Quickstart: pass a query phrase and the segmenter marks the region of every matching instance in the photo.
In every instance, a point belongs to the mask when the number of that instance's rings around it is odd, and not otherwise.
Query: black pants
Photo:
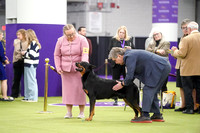
[[[14,77],[13,81],[12,90],[11,96],[15,98],[17,98],[19,95],[20,88],[20,84],[21,78],[24,72],[24,61],[23,60],[19,60],[19,61],[13,63]]]
[[[162,87],[162,92],[167,91],[167,89],[168,77],[167,77]]]
[[[113,68],[112,66],[112,79],[115,80],[119,80],[121,75],[123,75],[123,78],[125,78],[126,74],[125,69],[125,65],[120,65],[116,64]]]
[[[194,106],[194,104],[192,94],[193,89],[195,88],[197,93],[196,92],[197,97],[197,101],[199,101],[196,103],[199,103],[200,83],[200,76],[182,76],[181,78],[184,92],[185,100],[185,104],[187,109],[192,110],[193,110]]]
[[[125,65],[121,65],[115,64],[114,68],[113,66],[112,69],[112,79],[115,80],[119,80],[121,75],[123,75],[124,80],[126,75],[125,69]],[[114,97],[114,100],[117,100],[117,97]]]

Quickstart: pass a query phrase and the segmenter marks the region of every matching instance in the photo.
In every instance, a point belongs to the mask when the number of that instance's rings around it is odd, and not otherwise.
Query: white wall
[[[195,0],[179,0],[179,4],[178,7],[179,5],[178,12],[178,37],[181,37],[182,35],[181,27],[181,23],[183,19],[187,18],[191,20],[195,21]],[[199,14],[200,16],[200,13]]]
[[[87,33],[88,36],[111,36],[115,35],[116,31],[119,26],[123,25],[127,26],[129,34],[130,35],[140,37],[147,37],[149,34],[151,30],[152,26],[152,0],[119,0],[120,9],[115,9],[110,13],[104,13],[103,11],[102,29],[102,33],[94,34],[96,33]],[[195,4],[194,6],[195,0],[179,0],[178,21],[178,37],[181,37],[182,35],[180,27],[180,23],[181,23],[183,19],[188,18],[192,20],[196,19],[195,18]],[[83,25],[87,27],[86,23],[88,18],[83,18],[85,15],[88,16],[87,13],[89,12],[85,11],[87,12],[82,11],[77,13],[75,12],[68,13],[68,19],[67,23],[76,23],[76,27]]]
[[[103,13],[103,21],[102,23],[103,33],[99,34],[95,34],[87,33],[89,37],[90,36],[102,35],[105,36],[105,35],[112,36],[115,34],[117,28],[121,25],[126,25],[128,29],[130,35],[137,36],[142,36],[147,37],[151,29],[152,23],[152,0],[119,0],[120,7],[119,11],[118,9],[113,10],[112,13]],[[188,18],[192,20],[195,20],[195,0],[179,0],[178,21],[178,37],[182,36],[180,25],[183,19]],[[82,26],[86,26],[86,13],[84,10],[86,7],[88,3],[84,3],[83,5],[78,5],[71,7],[73,9],[68,9],[67,22],[68,23],[76,23],[76,27]],[[1,24],[5,24],[5,16],[0,14],[0,20]],[[198,15],[197,16],[198,22],[200,25],[200,13],[198,12],[197,11]],[[11,12],[15,14],[15,8],[12,9],[14,10],[7,10]],[[6,2],[14,2],[17,0],[6,0]],[[56,7],[56,3],[52,9],[52,13],[54,11],[57,6]],[[51,18],[53,24],[55,17],[51,17]],[[199,10],[200,8],[200,3],[198,0]],[[70,12],[68,11],[72,10],[75,12]],[[10,15],[6,17],[11,17],[12,13]],[[67,8],[70,8],[69,4]],[[31,0],[27,0],[25,1],[29,1]],[[42,0],[37,0],[40,1]]]
[[[7,23],[29,23],[48,24],[66,24],[66,17],[60,17],[63,16],[67,16],[67,1],[65,0],[58,0],[60,1],[54,0],[11,0],[6,0],[6,9],[7,7],[6,13]],[[17,20],[13,21],[8,21],[12,19],[12,18]]]

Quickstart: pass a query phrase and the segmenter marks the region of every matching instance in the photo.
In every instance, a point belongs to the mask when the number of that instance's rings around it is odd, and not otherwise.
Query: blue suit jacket
[[[125,64],[127,68],[127,73],[126,77],[124,81],[125,85],[127,85],[131,82],[136,78],[138,79],[144,84],[151,87],[155,87],[158,83],[161,77],[163,70],[166,66],[169,67],[170,65],[168,61],[165,58],[150,52],[143,50],[139,50],[134,49],[130,50],[126,50],[126,51],[123,58]]]

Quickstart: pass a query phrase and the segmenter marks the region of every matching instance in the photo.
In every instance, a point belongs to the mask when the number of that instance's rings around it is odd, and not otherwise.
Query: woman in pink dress
[[[63,104],[66,104],[67,110],[67,114],[63,117],[66,118],[72,118],[72,109],[73,105],[79,105],[80,113],[77,118],[84,118],[84,110],[86,102],[86,96],[82,88],[81,74],[75,70],[76,66],[75,65],[76,62],[84,61],[88,62],[88,58],[89,46],[87,41],[85,37],[81,35],[77,34],[77,33],[73,25],[69,24],[68,24],[63,27],[63,31],[64,35],[62,37],[58,38],[55,49],[54,54],[55,66],[59,74],[61,74],[62,84],[62,98]]]

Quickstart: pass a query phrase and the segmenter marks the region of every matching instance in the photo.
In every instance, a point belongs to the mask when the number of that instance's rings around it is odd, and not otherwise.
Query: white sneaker
[[[25,99],[25,98],[20,101],[25,102],[29,100],[27,99]]]
[[[14,101],[14,97],[10,97],[9,99],[13,101]]]
[[[79,119],[81,119],[85,118],[84,114],[80,114],[76,117]]]
[[[27,100],[24,102],[36,102],[38,101],[31,100]]]
[[[64,119],[67,119],[72,118],[72,114],[68,113],[64,116]]]

